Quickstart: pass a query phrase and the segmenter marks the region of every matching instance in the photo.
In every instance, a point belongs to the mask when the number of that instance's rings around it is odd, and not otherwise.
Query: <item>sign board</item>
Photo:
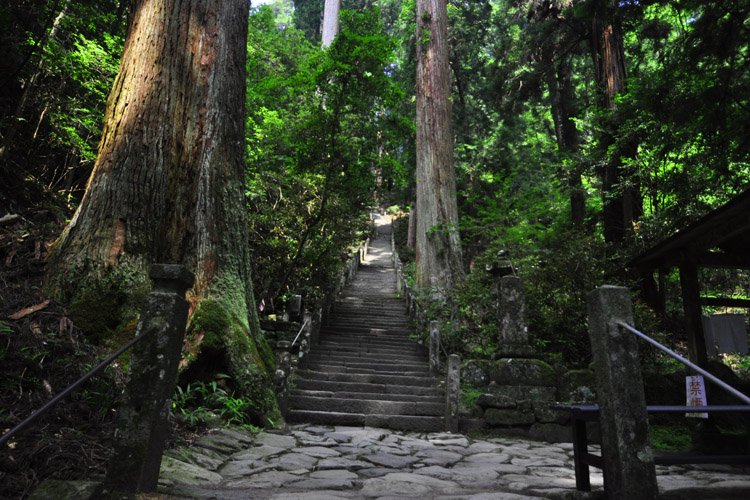
[[[687,406],[707,406],[707,402],[704,379],[702,375],[695,376],[686,376],[686,388]],[[690,413],[686,413],[686,417],[699,418],[708,418],[708,413],[702,412],[703,413],[694,412]]]

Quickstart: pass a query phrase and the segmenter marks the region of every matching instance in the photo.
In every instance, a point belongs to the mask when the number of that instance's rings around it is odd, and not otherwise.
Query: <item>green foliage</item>
[[[395,43],[385,35],[376,10],[365,13],[341,11],[341,32],[326,52],[314,47],[295,28],[275,26],[270,8],[261,8],[250,17],[248,72],[248,132],[247,199],[249,204],[255,290],[272,306],[282,295],[291,291],[312,300],[345,259],[347,248],[364,237],[369,229],[365,207],[374,202],[375,174],[385,175],[397,168],[388,146],[401,132],[412,130],[410,124],[393,110],[402,95],[387,74]]]
[[[750,379],[750,355],[733,353],[734,354],[725,354],[722,358],[724,363],[728,366],[741,378],[745,380]],[[0,330],[0,334],[2,334],[1,328]]]
[[[691,430],[684,426],[680,425],[651,425],[649,429],[651,437],[652,446],[657,449],[662,450],[667,450],[684,451],[692,448],[692,434]]]
[[[258,428],[252,425],[252,415],[254,408],[251,402],[235,397],[222,386],[229,376],[221,374],[219,379],[207,383],[200,381],[189,384],[184,388],[177,386],[172,401],[171,417],[180,419],[189,428],[196,429],[216,422],[218,417],[224,424],[245,427],[256,432]]]
[[[0,99],[0,138],[10,140],[0,160],[0,170],[12,171],[16,179],[34,182],[41,189],[71,204],[80,196],[93,166],[101,133],[106,100],[117,72],[124,41],[126,3],[113,0],[97,1],[86,0],[79,2],[44,2],[46,6],[32,6],[22,14],[12,11],[0,20],[0,25],[7,25],[0,47],[11,66],[3,78],[4,93],[8,98]],[[52,37],[53,20],[57,23]]]
[[[470,385],[466,384],[461,384],[461,404],[463,409],[468,410],[476,406],[479,397],[485,393],[482,389],[474,387]]]

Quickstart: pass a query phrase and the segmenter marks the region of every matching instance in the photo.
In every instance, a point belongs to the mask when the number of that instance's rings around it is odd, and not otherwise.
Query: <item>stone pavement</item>
[[[284,432],[263,432],[254,435],[241,430],[219,429],[197,440],[192,447],[170,450],[164,457],[159,491],[181,498],[233,500],[265,499],[272,500],[404,499],[467,500],[575,499],[603,499],[601,471],[591,468],[592,493],[576,492],[571,444],[556,444],[503,437],[472,438],[459,434],[401,432],[369,427],[331,427],[302,424],[288,427]],[[662,499],[750,499],[750,469],[716,465],[687,465],[681,466],[657,467],[658,481]]]

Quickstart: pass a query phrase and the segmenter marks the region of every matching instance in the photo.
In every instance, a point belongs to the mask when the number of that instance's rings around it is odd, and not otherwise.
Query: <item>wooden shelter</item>
[[[679,268],[683,302],[688,338],[689,359],[703,368],[707,365],[707,356],[701,316],[701,306],[725,306],[750,308],[750,300],[744,299],[718,298],[701,297],[698,276],[698,268],[717,268],[750,269],[750,190],[748,190],[630,261],[630,265],[645,270]]]

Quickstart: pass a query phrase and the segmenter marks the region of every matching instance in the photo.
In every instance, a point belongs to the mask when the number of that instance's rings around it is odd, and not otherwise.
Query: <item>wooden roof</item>
[[[684,263],[692,263],[702,267],[721,267],[739,269],[750,269],[750,190],[748,190],[643,253],[629,262],[631,266],[647,269],[668,268],[679,266]]]

